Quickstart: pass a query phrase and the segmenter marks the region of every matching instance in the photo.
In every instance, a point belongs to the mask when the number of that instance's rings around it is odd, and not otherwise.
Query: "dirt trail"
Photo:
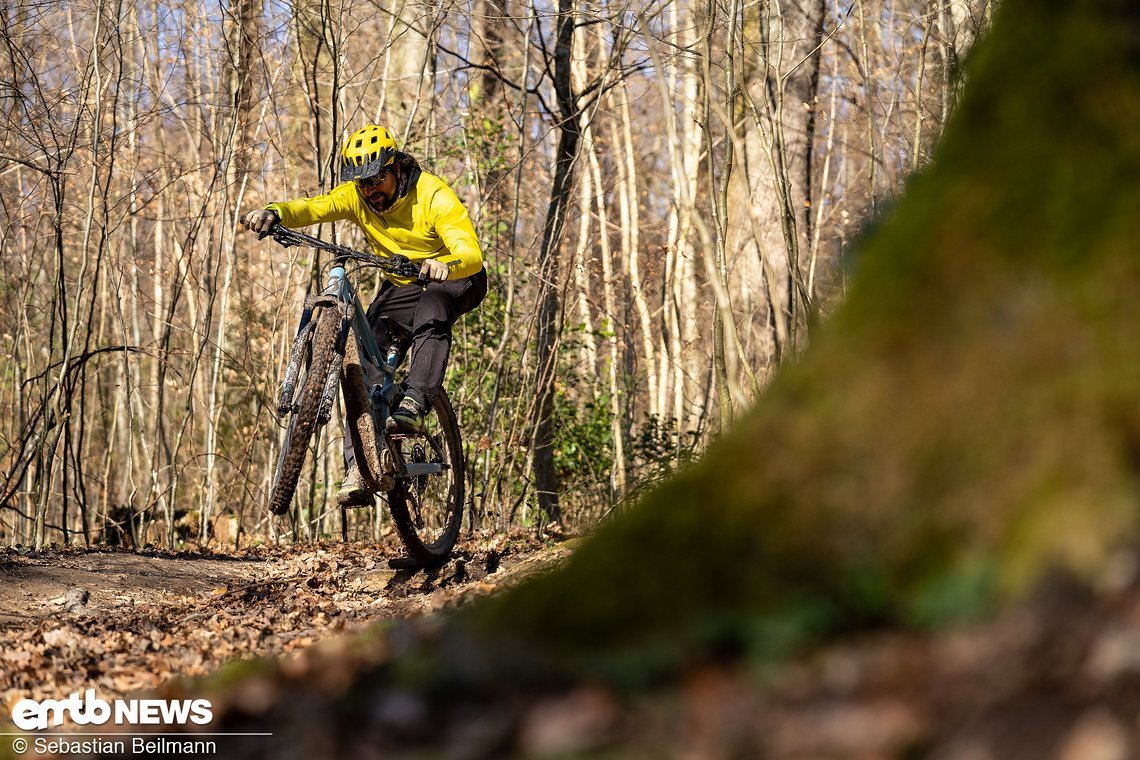
[[[526,537],[484,536],[469,540],[450,563],[432,572],[389,569],[388,558],[401,555],[398,546],[329,543],[302,547],[259,547],[231,555],[151,551],[51,550],[40,552],[0,550],[0,698],[9,710],[17,699],[60,697],[78,689],[95,687],[101,695],[114,696],[154,688],[175,677],[206,675],[231,660],[280,655],[305,648],[336,633],[381,620],[413,617],[459,605],[553,564],[569,554],[572,542],[555,544]]]
[[[55,617],[62,607],[84,607],[91,614],[115,608],[120,605],[167,599],[173,600],[206,592],[215,587],[254,578],[273,565],[273,561],[257,557],[241,557],[214,559],[203,556],[148,553],[140,554],[116,551],[9,553],[0,568],[3,584],[0,588],[0,626],[8,628],[22,620]],[[87,598],[66,598],[68,592],[87,591]]]

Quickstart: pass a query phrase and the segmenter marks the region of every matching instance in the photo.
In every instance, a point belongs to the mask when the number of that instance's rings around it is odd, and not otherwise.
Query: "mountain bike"
[[[419,279],[419,266],[401,255],[381,257],[336,245],[276,224],[263,237],[270,236],[283,247],[305,246],[332,253],[324,289],[306,299],[281,386],[276,413],[286,423],[268,510],[278,516],[289,512],[309,445],[316,431],[330,420],[339,387],[344,400],[346,434],[350,436],[363,484],[372,494],[385,493],[394,524],[412,559],[424,566],[436,566],[448,560],[461,528],[465,484],[462,440],[456,416],[445,391],[441,389],[431,409],[426,414],[424,433],[389,432],[386,422],[404,394],[396,376],[403,345],[410,341],[405,329],[389,320],[389,334],[398,336],[396,345],[379,347],[352,282],[361,269],[375,268],[427,284]]]

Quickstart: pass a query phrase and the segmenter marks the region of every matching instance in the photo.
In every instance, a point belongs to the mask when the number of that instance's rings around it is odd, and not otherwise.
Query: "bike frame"
[[[343,330],[349,325],[357,341],[357,347],[361,357],[365,358],[381,371],[382,383],[370,389],[369,398],[377,430],[382,430],[395,404],[399,389],[394,377],[399,358],[396,347],[390,347],[386,352],[382,351],[375,339],[365,311],[350,282],[343,266],[337,264],[329,271],[325,295],[334,296],[347,307],[348,319],[342,325],[342,336],[338,343],[338,350],[346,337]],[[343,349],[337,352],[343,356]],[[342,311],[342,319],[346,316]]]
[[[283,382],[278,407],[278,415],[285,416],[290,410],[308,331],[314,327],[313,314],[317,308],[334,308],[342,320],[336,347],[337,360],[333,362],[325,381],[318,419],[322,425],[329,420],[340,382],[341,369],[349,332],[355,336],[359,355],[379,370],[383,382],[369,388],[368,401],[374,424],[377,451],[393,450],[386,422],[396,404],[400,391],[395,375],[400,356],[395,345],[383,351],[376,341],[366,314],[349,279],[344,265],[345,259],[367,256],[289,230],[289,244],[303,244],[331,251],[336,255],[327,277],[326,286],[318,296],[308,299],[301,317]],[[447,467],[442,463],[405,463],[398,457],[392,457],[396,479],[413,478],[440,473]],[[442,460],[444,455],[441,444],[432,436],[424,436]],[[280,238],[287,233],[277,233],[278,241],[287,244]]]
[[[287,424],[269,503],[270,512],[279,516],[289,511],[307,451],[320,427],[330,420],[339,392],[345,397],[345,432],[354,449],[363,485],[374,494],[383,492],[395,526],[412,559],[423,566],[437,566],[449,558],[462,525],[464,482],[463,444],[455,412],[442,388],[425,414],[424,425],[408,432],[387,425],[403,391],[396,379],[397,367],[409,336],[401,331],[387,330],[394,345],[379,345],[352,281],[358,268],[375,267],[406,282],[415,281],[427,288],[420,266],[403,255],[376,256],[333,244],[275,224],[261,236],[271,235],[281,246],[305,246],[331,252],[324,287],[306,298],[283,378],[277,413]],[[347,537],[347,504],[342,502],[342,536]],[[377,504],[373,498],[359,504]]]

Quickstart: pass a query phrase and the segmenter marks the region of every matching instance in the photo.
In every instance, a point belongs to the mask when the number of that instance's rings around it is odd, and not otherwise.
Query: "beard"
[[[393,196],[386,198],[379,196],[374,197],[364,196],[365,203],[374,211],[378,213],[382,213],[390,209],[394,204],[397,199],[393,193]]]
[[[393,191],[391,195],[387,196],[376,187],[372,193],[366,193],[358,187],[358,192],[369,207],[377,213],[383,213],[391,208],[400,199],[399,189],[401,176],[398,169],[392,168],[393,181]]]

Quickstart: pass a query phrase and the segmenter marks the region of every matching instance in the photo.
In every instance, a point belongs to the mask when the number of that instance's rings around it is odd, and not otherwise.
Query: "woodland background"
[[[445,178],[465,201],[483,242],[491,284],[485,304],[457,327],[448,384],[466,439],[473,526],[592,522],[696,454],[763,390],[773,371],[807,345],[814,322],[843,296],[849,244],[924,166],[963,85],[958,63],[990,18],[992,2],[977,0],[704,0],[575,2],[233,1],[161,3],[93,0],[84,2],[20,2],[0,8],[0,452],[0,543],[221,541],[234,546],[262,537],[315,538],[339,529],[334,493],[341,470],[338,420],[322,434],[289,525],[272,524],[263,511],[280,433],[271,402],[304,295],[322,279],[313,251],[283,249],[237,230],[240,214],[270,201],[325,192],[333,185],[342,136],[367,121],[387,124],[425,168]],[[352,517],[357,538],[386,531],[379,511]],[[321,236],[362,246],[354,229],[319,229]]]

